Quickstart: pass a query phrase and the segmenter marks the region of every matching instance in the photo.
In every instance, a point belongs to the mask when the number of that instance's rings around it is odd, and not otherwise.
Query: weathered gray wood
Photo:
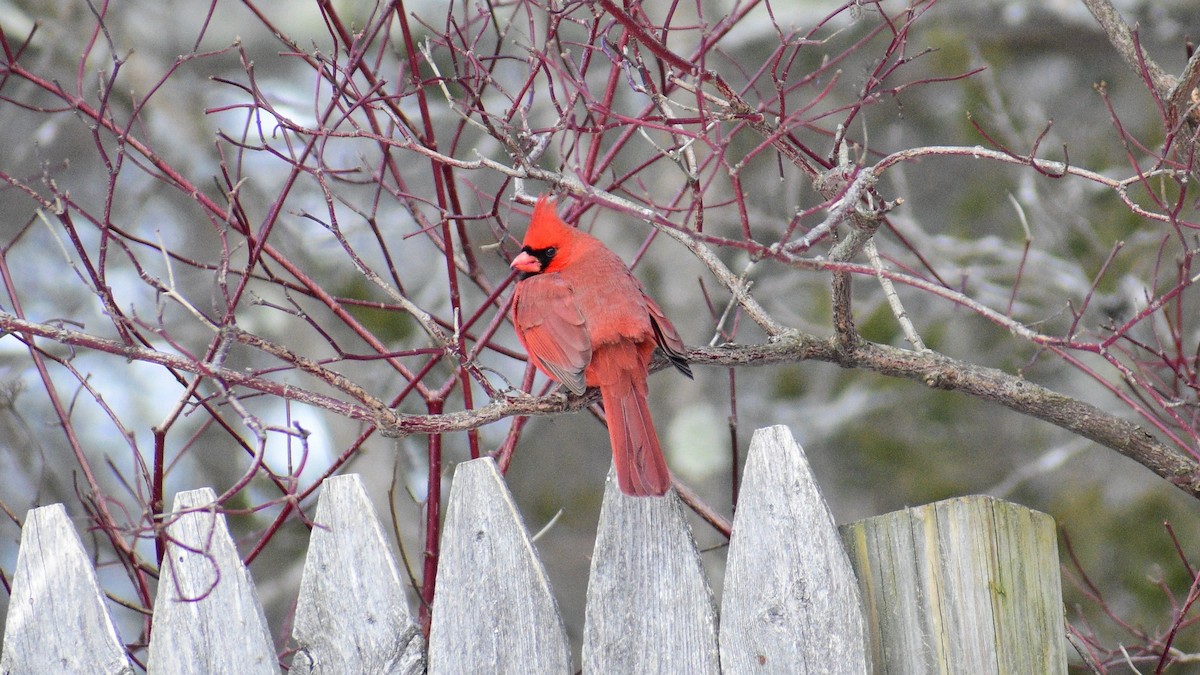
[[[331,476],[324,481],[315,517],[300,588],[292,634],[297,648],[289,673],[393,673],[417,675],[424,672],[424,641],[408,610],[402,578],[376,514],[358,475]]]
[[[721,615],[720,647],[722,668],[726,673],[866,673],[869,669],[865,623],[856,579],[831,514],[820,493],[803,452],[785,425],[756,430],[751,443],[728,551]]]
[[[1054,523],[1049,516],[992,497],[976,496],[953,499],[867,519],[844,527],[842,533],[858,577],[865,604],[876,671],[891,674],[922,673],[1066,673],[1064,614]]]
[[[76,673],[107,673],[132,674],[133,670],[109,615],[92,566],[62,504],[29,510],[22,530],[21,541],[12,583],[3,647],[0,657],[0,672],[7,674]]]
[[[528,674],[572,673],[570,651],[562,621],[543,566],[520,515],[493,461],[488,457],[459,464],[454,474],[441,541],[441,553],[429,640],[429,674],[461,675],[465,673]]]
[[[717,643],[715,606],[693,538],[682,513],[678,496],[672,489],[663,497],[633,497],[621,494],[610,469],[599,524],[588,585],[582,658],[584,673],[699,674],[720,672]]]
[[[854,630],[833,627],[851,619],[859,602],[845,592],[844,559],[830,533],[832,520],[813,483],[802,451],[782,426],[755,433],[728,558],[719,653],[713,600],[677,497],[635,498],[620,495],[610,474],[592,566],[583,649],[585,673],[702,673],[785,672],[863,672],[868,656],[855,648]],[[856,522],[840,532],[856,574],[875,673],[1066,673],[1060,576],[1053,521],[1044,514],[988,497],[970,496]],[[571,673],[570,652],[549,583],[520,516],[491,459],[460,464],[451,489],[428,659],[431,673]],[[376,517],[356,476],[328,481],[322,493],[296,613],[296,672],[421,672],[420,638],[407,612],[402,583]],[[149,656],[151,673],[278,673],[277,658],[256,593],[228,534],[224,517],[207,508],[216,495],[206,488],[176,497],[177,518],[167,527],[170,540],[158,589]],[[133,672],[106,610],[92,567],[61,505],[30,511],[22,534],[0,662],[0,673]]]
[[[213,504],[216,495],[210,488],[178,493],[174,502],[172,519],[167,528],[169,542],[161,570],[154,611],[147,671],[158,675],[172,673],[186,674],[237,673],[244,675],[279,672],[278,662],[260,602],[248,573],[241,561],[228,531],[225,516],[205,507]]]

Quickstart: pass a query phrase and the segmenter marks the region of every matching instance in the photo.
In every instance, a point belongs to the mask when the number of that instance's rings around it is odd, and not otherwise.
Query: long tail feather
[[[640,388],[630,373],[623,373],[614,383],[601,389],[619,487],[623,493],[638,496],[659,496],[664,494],[670,485],[670,475],[653,424],[648,407],[644,382]]]

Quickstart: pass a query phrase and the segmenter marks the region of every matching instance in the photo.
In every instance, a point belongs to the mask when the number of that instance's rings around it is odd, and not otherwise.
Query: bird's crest
[[[556,202],[551,196],[541,195],[537,200],[523,244],[528,247],[535,250],[563,246],[569,238],[571,228],[558,217],[556,210]]]

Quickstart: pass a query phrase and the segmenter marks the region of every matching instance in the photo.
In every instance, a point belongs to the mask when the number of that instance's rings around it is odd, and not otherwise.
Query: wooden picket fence
[[[757,430],[751,445],[729,547],[720,617],[678,498],[642,499],[622,496],[610,481],[604,498],[588,590],[581,665],[584,673],[991,673],[1031,674],[1066,673],[1064,619],[1054,523],[1050,517],[988,496],[953,499],[855,522],[838,530],[811,476],[805,455],[784,426]],[[494,463],[485,458],[460,464],[454,474],[444,526],[441,560],[428,646],[410,615],[401,574],[358,476],[331,477],[322,488],[295,611],[291,673],[575,673],[567,636],[537,550]],[[178,494],[158,586],[147,665],[150,673],[279,673],[281,666],[252,581],[241,562],[210,489]],[[84,549],[61,504],[31,510],[24,525],[0,659],[1,673],[134,673]]]

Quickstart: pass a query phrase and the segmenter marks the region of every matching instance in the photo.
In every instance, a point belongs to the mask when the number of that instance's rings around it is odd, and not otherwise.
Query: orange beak
[[[542,272],[542,267],[538,259],[526,252],[521,252],[513,260],[510,264],[511,268],[520,272],[531,274],[536,274]]]

